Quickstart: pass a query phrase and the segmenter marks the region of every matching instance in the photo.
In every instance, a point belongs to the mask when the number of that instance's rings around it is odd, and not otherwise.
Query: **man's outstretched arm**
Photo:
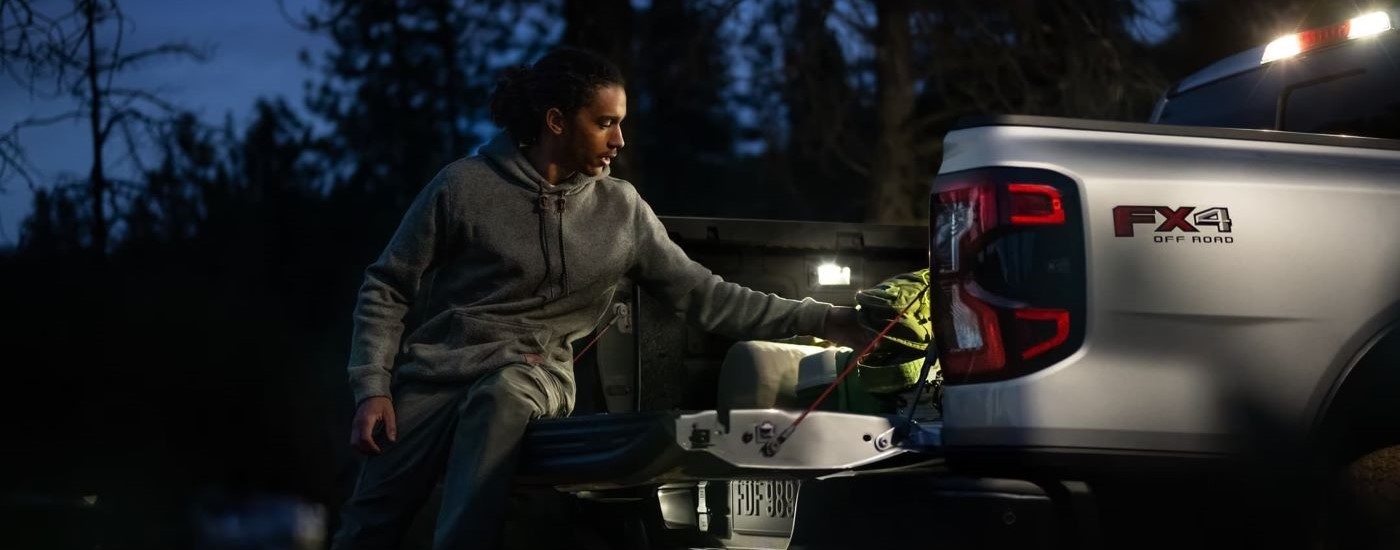
[[[811,299],[795,300],[753,290],[724,280],[690,258],[669,238],[664,227],[649,206],[639,200],[637,205],[636,256],[631,275],[651,292],[682,313],[688,321],[706,330],[738,339],[778,339],[798,335],[815,336],[853,347],[862,345],[868,338],[857,322],[854,308],[837,306]]]

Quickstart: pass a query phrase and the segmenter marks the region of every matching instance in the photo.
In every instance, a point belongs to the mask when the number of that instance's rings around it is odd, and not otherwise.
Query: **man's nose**
[[[609,137],[608,147],[616,149],[620,149],[625,146],[625,142],[622,130],[620,125],[616,125],[614,131]]]

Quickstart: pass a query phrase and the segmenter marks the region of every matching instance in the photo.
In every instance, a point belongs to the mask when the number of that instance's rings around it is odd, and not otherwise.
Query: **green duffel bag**
[[[890,394],[905,391],[917,385],[927,350],[933,339],[930,316],[929,285],[929,269],[923,269],[890,278],[873,287],[856,293],[858,319],[864,328],[876,335],[898,317],[886,335],[868,355],[861,360],[857,369],[866,390],[878,394]],[[936,363],[928,372],[928,381],[934,381],[940,372]]]
[[[855,371],[834,390],[820,409],[864,413],[891,413],[895,401],[892,396],[912,389],[918,384],[926,352],[933,339],[928,292],[923,291],[929,285],[929,271],[925,269],[895,276],[873,287],[856,293],[858,321],[873,335],[878,334],[898,316],[898,320],[886,335],[868,355],[860,360]],[[812,403],[838,373],[830,373],[827,383],[797,389],[799,400],[805,403]],[[843,368],[856,351],[844,351],[837,358],[838,369]],[[936,362],[927,375],[928,382],[939,381],[940,370]]]

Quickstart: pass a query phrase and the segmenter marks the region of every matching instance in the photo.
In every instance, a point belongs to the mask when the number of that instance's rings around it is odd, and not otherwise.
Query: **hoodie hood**
[[[570,194],[590,184],[609,177],[611,168],[606,166],[598,176],[589,176],[580,172],[573,173],[557,184],[551,185],[539,173],[530,162],[525,153],[526,149],[505,132],[501,132],[494,138],[480,149],[480,153],[494,165],[503,171],[511,182],[524,186],[532,191]]]

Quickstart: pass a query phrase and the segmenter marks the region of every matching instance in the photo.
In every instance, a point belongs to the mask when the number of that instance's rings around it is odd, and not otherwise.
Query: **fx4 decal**
[[[1196,207],[1187,206],[1178,208],[1163,206],[1118,206],[1113,209],[1115,233],[1117,237],[1134,237],[1134,226],[1140,224],[1157,224],[1160,215],[1163,220],[1153,232],[1166,233],[1178,230],[1189,233],[1200,232],[1198,226],[1214,226],[1219,233],[1231,233],[1232,223],[1227,209],[1219,207],[1205,209],[1192,215]],[[1187,216],[1191,216],[1191,221],[1187,222]]]
[[[1152,230],[1155,242],[1186,242],[1185,235],[1163,235],[1178,231],[1189,234],[1201,233],[1201,227],[1213,227],[1216,233],[1230,233],[1233,225],[1227,207],[1212,207],[1198,211],[1192,206],[1181,207],[1125,205],[1113,207],[1114,231],[1116,237],[1134,237],[1137,226],[1146,224],[1155,226]],[[1233,237],[1192,235],[1191,242],[1212,243],[1234,243]]]

